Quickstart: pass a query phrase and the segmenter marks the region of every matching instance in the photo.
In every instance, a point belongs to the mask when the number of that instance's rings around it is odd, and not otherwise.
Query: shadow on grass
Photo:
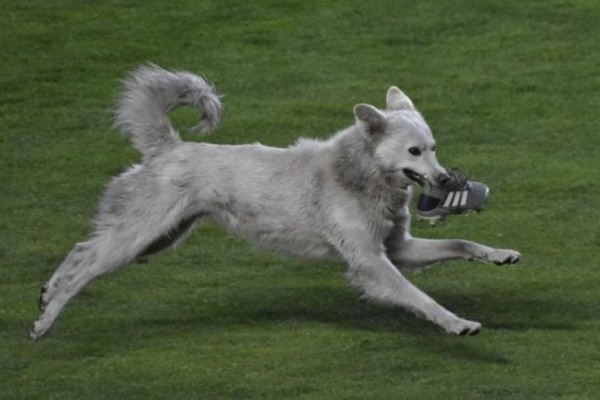
[[[309,321],[332,324],[344,327],[374,331],[401,331],[422,334],[424,330],[435,330],[430,324],[420,320],[411,313],[399,308],[372,303],[360,299],[359,293],[348,288],[313,287],[309,288],[273,288],[266,292],[262,289],[246,289],[215,299],[190,298],[183,305],[186,311],[179,315],[175,309],[173,315],[159,319],[149,319],[148,323],[166,323],[183,320],[200,327],[205,324],[246,324]],[[575,330],[577,321],[590,317],[589,310],[593,305],[587,305],[568,299],[550,298],[540,293],[531,293],[527,298],[522,294],[508,293],[503,295],[491,293],[464,294],[432,291],[428,293],[441,304],[458,315],[468,319],[480,320],[487,328],[515,331],[540,330]]]
[[[84,321],[71,318],[61,324],[57,339],[71,343],[69,347],[80,347],[81,351],[91,355],[121,351],[186,335],[219,335],[236,330],[259,326],[300,326],[313,323],[326,324],[350,331],[363,330],[373,332],[397,332],[412,337],[413,342],[422,343],[430,352],[443,354],[448,357],[486,363],[503,364],[510,362],[503,353],[476,345],[475,339],[451,337],[432,325],[401,309],[369,303],[359,299],[359,294],[347,287],[313,287],[272,288],[265,292],[264,287],[222,291],[201,291],[187,297],[183,294],[165,303],[160,301],[139,308],[121,303],[113,311],[93,310],[89,314],[99,311],[94,317],[86,316]],[[478,293],[467,295],[463,293],[429,292],[436,300],[458,315],[484,323],[484,330],[481,336],[485,336],[486,328],[511,332],[522,332],[532,330],[575,330],[579,321],[590,318],[591,304],[583,304],[564,299],[546,297],[543,293],[517,294]],[[69,328],[64,325],[76,323]]]

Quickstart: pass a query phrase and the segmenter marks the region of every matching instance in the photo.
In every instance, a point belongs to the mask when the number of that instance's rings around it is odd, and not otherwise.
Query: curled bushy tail
[[[168,112],[181,105],[189,105],[198,109],[203,115],[195,129],[201,133],[211,133],[219,123],[222,111],[222,106],[213,86],[198,76],[187,72],[170,72],[154,65],[150,64],[133,71],[124,82],[125,88],[117,108],[115,125],[121,128],[126,135],[130,136],[135,148],[141,152],[144,157],[152,157],[162,152],[162,150],[181,141],[179,134],[173,127],[168,116]]]

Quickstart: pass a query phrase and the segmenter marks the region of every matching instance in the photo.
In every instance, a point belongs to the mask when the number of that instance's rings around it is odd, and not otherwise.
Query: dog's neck
[[[377,163],[374,154],[376,142],[370,140],[355,127],[351,127],[335,136],[332,140],[335,140],[333,163],[332,167],[337,181],[344,189],[374,201],[379,202],[383,201],[388,206],[393,208],[402,206],[410,196],[407,184],[393,175],[385,173]]]

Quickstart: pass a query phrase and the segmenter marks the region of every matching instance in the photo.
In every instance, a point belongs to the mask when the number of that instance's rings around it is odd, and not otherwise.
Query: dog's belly
[[[273,250],[283,254],[305,259],[328,259],[336,257],[338,254],[334,248],[317,234],[314,232],[300,231],[297,229],[275,229],[270,231],[266,230],[251,232],[249,239],[259,246]]]
[[[252,214],[243,214],[227,212],[220,212],[215,215],[216,220],[235,233],[248,240],[259,247],[276,251],[283,254],[305,259],[330,259],[338,256],[337,252],[316,229],[312,229],[306,226],[306,222],[298,218],[292,218],[288,215],[284,218],[279,218],[272,214],[261,214],[260,218]]]

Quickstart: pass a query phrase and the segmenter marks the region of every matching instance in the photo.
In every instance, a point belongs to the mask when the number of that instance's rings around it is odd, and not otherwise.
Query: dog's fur
[[[116,124],[128,135],[143,157],[142,162],[114,179],[105,192],[95,224],[95,230],[88,240],[76,245],[42,290],[40,301],[41,315],[32,328],[31,337],[36,340],[46,334],[66,304],[92,280],[135,260],[179,244],[201,220],[211,217],[252,242],[298,257],[316,259],[340,256],[349,264],[349,279],[367,298],[404,307],[442,327],[449,333],[474,335],[480,331],[481,323],[463,319],[446,310],[405,278],[397,268],[419,268],[445,260],[464,259],[502,264],[518,262],[521,254],[511,250],[495,249],[464,240],[430,240],[413,238],[410,234],[408,204],[413,183],[436,183],[447,178],[446,172],[436,160],[434,139],[428,126],[408,97],[395,87],[389,88],[385,111],[363,103],[354,107],[355,124],[324,141],[303,139],[289,148],[271,148],[258,144],[234,146],[184,142],[171,125],[167,112],[181,105],[191,105],[204,113],[198,129],[209,133],[219,124],[222,108],[214,88],[198,76],[184,72],[169,72],[149,64],[134,71],[125,82],[125,90],[117,110]]]

